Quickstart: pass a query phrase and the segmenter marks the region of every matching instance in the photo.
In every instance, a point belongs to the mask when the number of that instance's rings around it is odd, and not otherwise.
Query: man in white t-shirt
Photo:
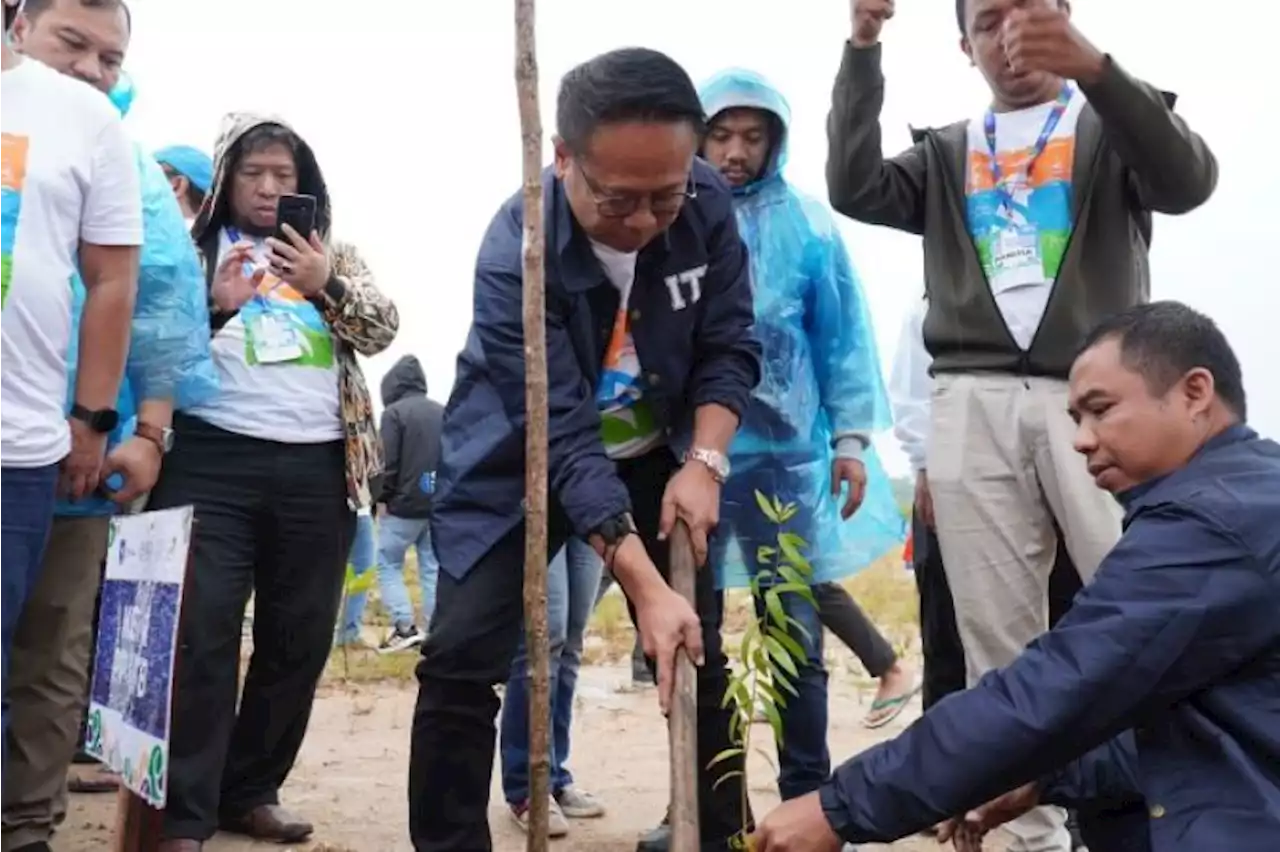
[[[3,203],[2,252],[2,369],[0,373],[0,439],[3,549],[3,662],[6,678],[14,629],[42,561],[61,471],[61,490],[74,500],[96,490],[107,437],[119,419],[114,408],[126,358],[142,236],[140,189],[133,149],[110,102],[96,91],[14,51],[9,44],[10,8],[6,8],[2,76]],[[74,406],[66,417],[67,357],[72,325],[72,277],[78,266],[85,288]],[[80,0],[106,4],[115,0]],[[8,726],[6,698],[3,725]]]

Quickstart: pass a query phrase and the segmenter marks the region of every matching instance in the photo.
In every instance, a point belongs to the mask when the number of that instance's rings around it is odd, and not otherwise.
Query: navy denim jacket
[[[1271,852],[1280,848],[1280,445],[1237,425],[1209,441],[1184,468],[1120,495],[1126,509],[1123,536],[1056,627],[1033,642],[1014,662],[983,677],[973,688],[944,699],[894,740],[866,750],[838,768],[819,792],[827,818],[844,839],[856,843],[895,840],[1037,778],[1045,800],[1097,811],[1137,806],[1147,809],[1150,848],[1156,852],[1199,850]]]
[[[753,335],[753,309],[746,251],[737,230],[730,191],[717,172],[699,159],[691,175],[697,196],[689,199],[669,229],[640,251],[628,308],[647,401],[676,451],[689,444],[695,408],[714,402],[741,415],[759,378],[760,348]],[[476,265],[473,324],[458,362],[456,381],[445,414],[432,529],[441,568],[458,579],[522,519],[525,487],[525,365],[522,320],[522,197],[517,193],[501,207],[485,235]],[[603,448],[595,391],[619,300],[571,213],[562,184],[549,168],[543,175],[546,230],[546,332],[548,375],[550,497],[562,506],[576,534],[585,535],[607,519],[630,508],[628,492]]]

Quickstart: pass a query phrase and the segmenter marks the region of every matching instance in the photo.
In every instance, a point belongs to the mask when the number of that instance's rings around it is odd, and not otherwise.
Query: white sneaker
[[[426,635],[414,625],[408,628],[396,627],[390,632],[378,648],[379,653],[392,653],[407,650],[421,645],[425,641]]]
[[[548,838],[560,838],[566,836],[569,832],[569,824],[558,803],[552,798],[549,804],[548,833]],[[512,818],[523,831],[528,832],[529,810],[527,803],[518,805],[512,804],[507,805]]]
[[[571,785],[560,790],[555,796],[556,801],[565,816],[570,819],[587,819],[603,817],[606,813],[606,809],[601,801],[591,794]]]

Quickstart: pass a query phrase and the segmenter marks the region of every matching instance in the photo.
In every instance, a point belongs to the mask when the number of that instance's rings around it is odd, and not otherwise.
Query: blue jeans
[[[19,619],[28,595],[36,585],[51,527],[55,505],[58,468],[56,464],[38,468],[18,468],[4,467],[0,472],[0,572],[2,576],[2,653],[3,683],[7,690],[10,654]],[[6,691],[0,710],[0,738],[7,735],[9,719],[9,699]]]
[[[790,531],[808,542],[819,539],[814,533],[815,519],[806,507],[809,484],[798,472],[805,469],[790,456],[753,457],[750,463],[739,466],[723,487],[720,521],[712,541],[709,559],[713,566],[719,566],[731,538],[736,538],[746,559],[755,561],[760,547],[776,547],[777,534]],[[804,633],[793,629],[790,635],[805,651],[805,662],[798,661],[798,677],[789,678],[798,695],[786,694],[786,706],[779,708],[783,729],[783,741],[779,749],[779,793],[785,801],[817,790],[830,773],[830,757],[827,745],[828,707],[828,675],[824,666],[822,652],[823,627],[814,604],[797,594],[784,593],[780,596],[786,613],[804,627]],[[800,509],[782,528],[770,522],[759,508],[754,494],[758,492],[800,505]],[[765,604],[762,597],[755,600],[757,617],[765,615]]]
[[[355,577],[360,577],[377,565],[377,533],[372,516],[358,514],[356,530],[349,557],[350,566]],[[347,596],[345,609],[342,614],[338,640],[338,644],[349,644],[358,641],[368,592],[362,591]]]
[[[399,518],[389,514],[380,519],[379,543],[378,579],[383,606],[387,609],[394,626],[407,629],[416,623],[413,606],[405,583],[403,571],[405,556],[410,545],[416,548],[424,628],[430,620],[435,606],[437,579],[439,568],[432,544],[429,519]]]
[[[570,731],[576,683],[581,662],[585,630],[595,603],[603,565],[595,551],[584,541],[573,537],[548,566],[548,630],[550,638],[551,746],[551,785],[553,792],[559,792],[573,784],[573,778],[566,766],[570,749]],[[503,789],[507,801],[512,804],[525,803],[529,793],[529,676],[525,642],[522,634],[504,694],[500,732]]]

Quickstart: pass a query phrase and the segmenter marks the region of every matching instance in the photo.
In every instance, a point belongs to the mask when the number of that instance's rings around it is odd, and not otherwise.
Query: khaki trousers
[[[57,827],[65,820],[67,809],[66,771],[77,748],[82,714],[87,703],[94,610],[107,548],[109,519],[105,517],[55,518],[40,575],[19,619],[11,657],[10,682],[6,685],[10,707],[7,753],[3,771],[3,850],[49,840]]]
[[[1120,534],[1121,507],[1109,494],[1097,488],[1082,456],[1073,449],[1074,425],[1067,413],[1067,386],[1064,381],[993,374],[946,374],[936,377],[931,408],[932,419],[927,468],[944,565],[953,596],[970,686],[986,671],[1010,664],[1027,644],[1048,629],[1048,585],[1055,561],[1059,531],[1083,581],[1088,583]],[[1010,852],[1070,852],[1061,809],[1043,807],[1008,825],[1018,838]]]

